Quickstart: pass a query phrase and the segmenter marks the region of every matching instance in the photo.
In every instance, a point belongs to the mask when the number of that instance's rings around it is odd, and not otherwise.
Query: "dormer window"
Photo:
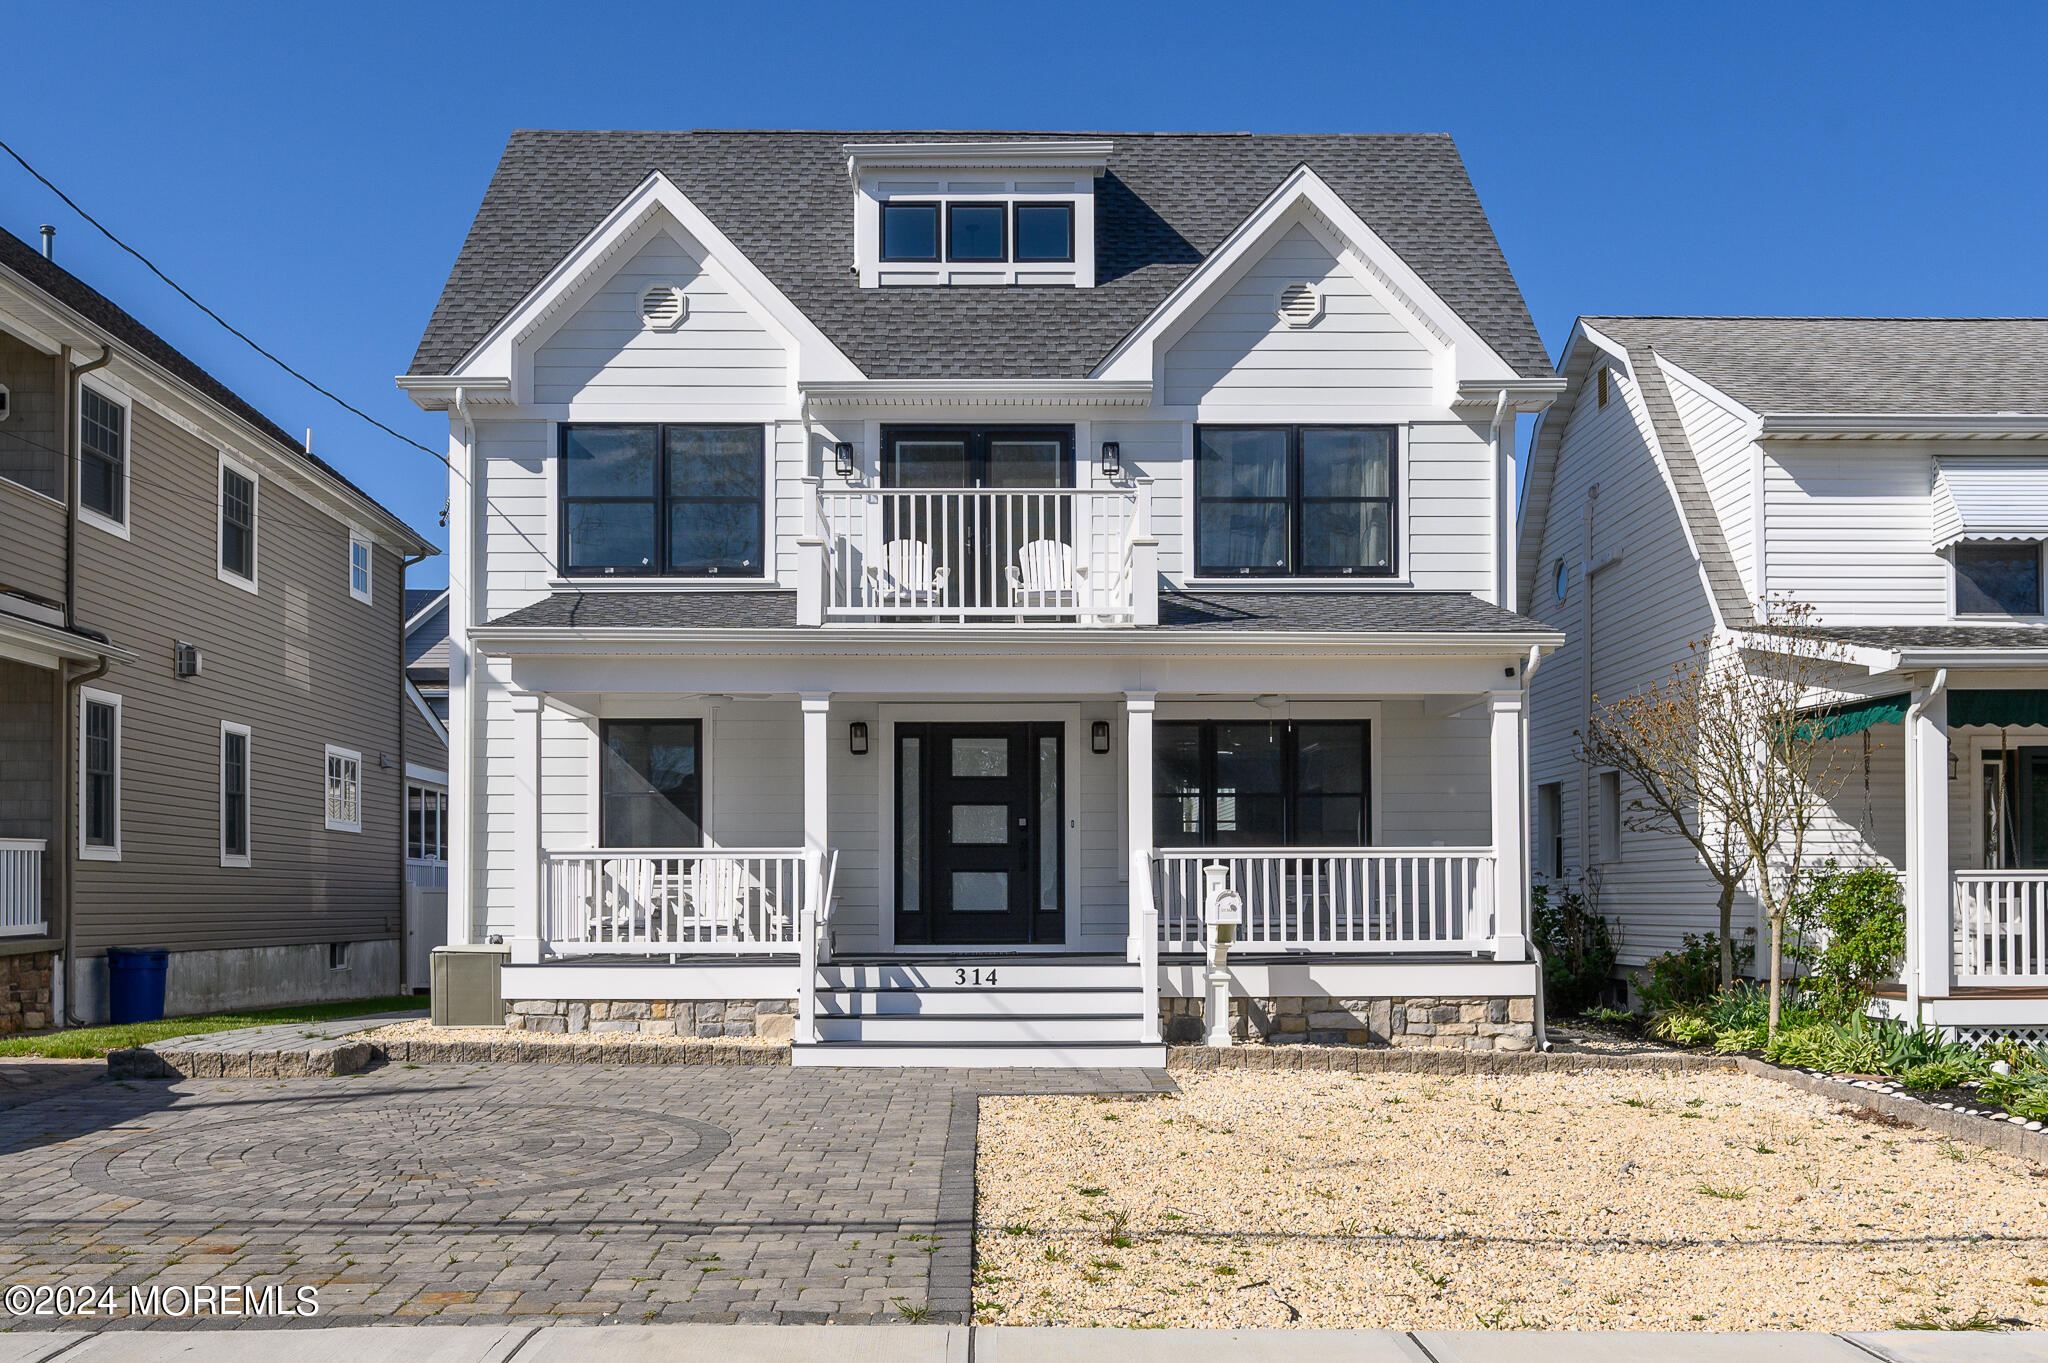
[[[953,203],[948,205],[948,260],[966,262],[998,262],[1006,260],[1008,255],[1005,229],[1006,205],[999,203]]]
[[[1015,256],[1019,262],[1064,262],[1074,260],[1074,206],[1070,203],[1018,203],[1015,208]]]
[[[1094,189],[1112,150],[1109,142],[1014,142],[847,145],[848,171],[856,185],[855,264],[861,286],[1004,285],[1090,287],[1095,286]]]
[[[935,262],[939,260],[939,224],[940,206],[935,203],[905,203],[884,203],[880,208],[882,231],[882,259],[886,261]]]

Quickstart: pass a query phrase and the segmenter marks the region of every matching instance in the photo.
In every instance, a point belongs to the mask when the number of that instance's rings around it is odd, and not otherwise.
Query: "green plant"
[[[1878,983],[1893,977],[1905,952],[1905,911],[1898,876],[1888,867],[1872,865],[1843,871],[1832,858],[1808,879],[1792,897],[1788,919],[1795,935],[1786,952],[1804,968],[1803,992],[1826,1015],[1837,1020],[1864,1013]]]
[[[2030,1121],[2048,1121],[2048,1075],[2040,1071],[2016,1071],[2009,1074],[1992,1073],[1985,1077],[1979,1091],[1981,1096],[2004,1107],[2011,1114]]]
[[[1897,1073],[1902,1083],[1908,1089],[1923,1091],[1955,1088],[1981,1071],[1983,1067],[1981,1061],[1975,1065],[1963,1060],[1937,1060],[1910,1066]]]
[[[1705,1014],[1704,1010],[1695,1006],[1664,1011],[1654,1016],[1649,1029],[1654,1037],[1685,1046],[1699,1046],[1708,1044],[1716,1039],[1716,1029],[1712,1019]]]
[[[1881,1067],[1883,1050],[1880,1030],[1856,1017],[1846,1024],[1822,1022],[1801,1026],[1782,1026],[1765,1047],[1766,1056],[1771,1062],[1836,1073],[1873,1073]]]
[[[1640,1015],[1626,1009],[1603,1006],[1592,1008],[1583,1015],[1587,1019],[1604,1025],[1632,1031],[1640,1028],[1643,1020]]]
[[[1647,966],[1647,974],[1637,989],[1644,1004],[1654,1013],[1709,1003],[1720,990],[1720,940],[1716,934],[1685,934],[1681,948],[1652,959]],[[1754,947],[1738,943],[1733,953],[1738,974],[1754,962]]]
[[[1540,883],[1530,886],[1530,921],[1532,942],[1542,952],[1546,1008],[1557,1015],[1576,1014],[1597,1003],[1604,992],[1617,957],[1607,923],[1578,891],[1566,890],[1553,899],[1552,887]]]

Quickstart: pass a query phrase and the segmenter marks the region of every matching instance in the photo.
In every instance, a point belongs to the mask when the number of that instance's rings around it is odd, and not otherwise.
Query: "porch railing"
[[[555,955],[700,953],[746,955],[796,952],[803,929],[807,879],[806,854],[800,849],[598,849],[544,853],[545,893],[541,930],[544,947]]]
[[[1956,982],[1960,984],[1999,985],[2048,985],[2048,870],[1970,870],[1952,872]]]
[[[44,909],[42,871],[46,842],[38,839],[0,839],[0,936],[39,936],[47,931]]]
[[[1160,945],[1168,951],[1198,951],[1205,946],[1202,869],[1218,863],[1231,869],[1231,885],[1243,898],[1243,920],[1236,937],[1238,949],[1373,953],[1485,951],[1493,945],[1494,856],[1488,850],[1427,848],[1318,849],[1299,848],[1235,849],[1157,849],[1153,858]]]
[[[821,490],[817,495],[819,532],[824,548],[823,616],[828,620],[951,620],[965,622],[1066,622],[1097,625],[1133,624],[1138,620],[1139,594],[1147,565],[1136,549],[1147,533],[1146,487],[1131,489]]]

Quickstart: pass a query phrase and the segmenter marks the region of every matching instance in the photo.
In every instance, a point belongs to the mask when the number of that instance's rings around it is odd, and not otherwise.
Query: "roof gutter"
[[[868,379],[824,381],[798,384],[808,401],[823,406],[1084,406],[1148,407],[1155,391],[1150,380],[1059,379]]]
[[[2035,438],[2048,437],[2048,413],[2008,413],[1980,414],[1853,414],[1791,413],[1763,414],[1759,419],[1760,438],[1819,439],[1932,439]]]
[[[895,627],[833,629],[829,637],[834,655],[890,656],[952,651],[956,647],[999,645],[1023,652],[1093,654],[1109,643],[1135,652],[1207,655],[1218,652],[1331,654],[1353,652],[1392,656],[1521,654],[1554,649],[1565,642],[1563,633],[1544,629],[1450,633],[1418,631],[1101,630],[948,627],[939,630]],[[654,628],[482,627],[471,630],[468,638],[487,656],[554,654],[597,656],[716,651],[732,654],[816,654],[820,632],[803,628]]]

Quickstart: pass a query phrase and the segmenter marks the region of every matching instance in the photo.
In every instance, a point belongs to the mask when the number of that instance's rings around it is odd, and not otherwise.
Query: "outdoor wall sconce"
[[[856,472],[855,449],[851,442],[841,441],[834,444],[835,473],[842,479],[851,479]]]
[[[1098,756],[1109,753],[1111,746],[1111,727],[1108,721],[1098,720],[1091,725],[1091,751]]]
[[[1121,465],[1120,442],[1114,441],[1104,441],[1100,448],[1100,470],[1104,478],[1113,480],[1121,476]]]
[[[868,725],[861,721],[853,721],[848,730],[850,751],[853,756],[865,756],[869,749],[869,734]]]

